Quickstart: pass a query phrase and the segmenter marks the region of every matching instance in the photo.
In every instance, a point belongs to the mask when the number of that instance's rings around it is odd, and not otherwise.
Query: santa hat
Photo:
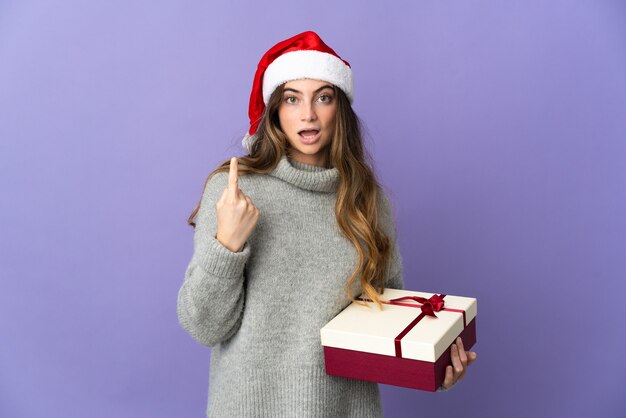
[[[255,75],[250,98],[249,109],[250,127],[241,144],[250,152],[260,120],[271,95],[276,88],[287,81],[306,78],[322,80],[331,83],[342,90],[347,96],[350,102],[353,103],[353,81],[351,68],[349,63],[341,58],[336,52],[323,42],[321,38],[313,31],[306,31],[278,43],[265,53],[259,63]]]

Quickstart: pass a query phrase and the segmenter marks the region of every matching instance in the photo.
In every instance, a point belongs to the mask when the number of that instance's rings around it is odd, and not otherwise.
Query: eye
[[[333,97],[332,96],[327,94],[324,94],[319,97],[319,98],[323,103],[327,103],[331,101]]]
[[[296,97],[292,96],[288,96],[284,99],[287,103],[291,104],[295,103]],[[290,101],[290,99],[294,99],[294,101]]]

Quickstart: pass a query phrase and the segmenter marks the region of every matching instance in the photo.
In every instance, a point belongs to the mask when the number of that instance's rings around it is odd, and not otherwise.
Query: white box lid
[[[359,305],[353,302],[320,330],[322,345],[327,346],[390,356],[395,356],[395,338],[415,319],[422,313],[421,308],[384,304],[381,312],[374,302],[366,302],[368,307]],[[435,313],[437,318],[427,315],[410,330],[401,340],[402,357],[424,361],[435,362],[461,332],[464,327],[462,313],[441,310]],[[467,324],[475,317],[477,312],[477,300],[473,298],[448,295],[444,297],[445,307],[465,311]],[[435,294],[429,293],[395,289],[386,289],[381,296],[381,301],[407,296],[418,296],[428,298]],[[407,300],[400,303],[418,306],[418,302]]]

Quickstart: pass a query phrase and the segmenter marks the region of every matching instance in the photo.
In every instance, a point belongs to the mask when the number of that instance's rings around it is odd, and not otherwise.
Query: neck
[[[270,175],[292,184],[302,189],[319,192],[324,192],[328,193],[336,191],[339,184],[339,171],[335,168],[326,168],[293,160],[285,154],[284,154],[275,168]]]
[[[304,154],[296,151],[295,153],[293,149],[287,149],[287,155],[291,160],[305,164],[320,167],[327,168],[327,160],[326,153],[316,154],[314,155]]]

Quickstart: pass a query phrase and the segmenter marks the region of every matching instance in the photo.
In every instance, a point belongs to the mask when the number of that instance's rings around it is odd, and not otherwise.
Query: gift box
[[[444,381],[446,366],[451,364],[450,348],[458,336],[462,338],[464,349],[469,350],[476,342],[476,324],[477,300],[473,298],[386,288],[380,298],[383,305],[383,311],[363,294],[359,299],[366,307],[353,302],[323,327],[320,331],[327,374],[422,390],[435,391]]]

